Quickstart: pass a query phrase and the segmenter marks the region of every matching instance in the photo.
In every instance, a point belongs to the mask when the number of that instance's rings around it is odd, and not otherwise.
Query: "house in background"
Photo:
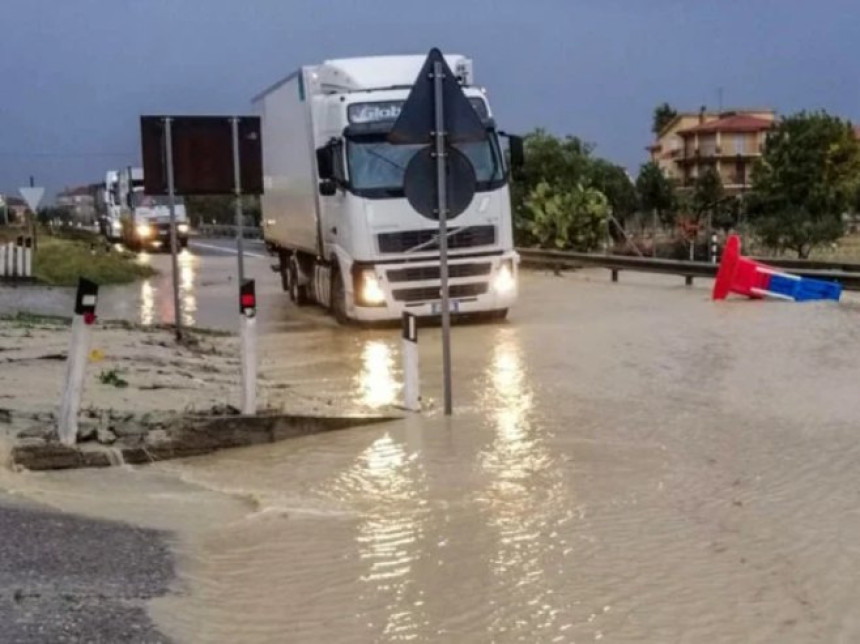
[[[0,195],[0,217],[6,216],[6,220],[0,219],[0,223],[24,223],[28,209],[26,202],[19,197],[11,195]]]
[[[728,194],[738,193],[750,187],[750,172],[753,164],[761,155],[767,133],[774,125],[776,114],[772,109],[750,109],[709,112],[703,109],[696,113],[688,112],[679,114],[665,126],[658,136],[657,141],[648,148],[652,161],[659,166],[667,178],[674,179],[680,187],[691,187],[699,176],[710,167],[717,171]]]
[[[72,220],[84,224],[94,224],[96,213],[95,203],[97,186],[93,185],[88,185],[71,188],[68,188],[58,194],[56,198],[56,203],[57,207],[67,209]]]

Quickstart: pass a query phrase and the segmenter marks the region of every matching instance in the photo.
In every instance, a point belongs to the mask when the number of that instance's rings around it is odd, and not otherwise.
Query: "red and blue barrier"
[[[756,299],[768,297],[793,301],[831,300],[839,301],[843,285],[835,282],[805,278],[778,270],[740,255],[740,238],[736,235],[731,235],[727,240],[711,297],[715,300],[722,300],[732,293]]]

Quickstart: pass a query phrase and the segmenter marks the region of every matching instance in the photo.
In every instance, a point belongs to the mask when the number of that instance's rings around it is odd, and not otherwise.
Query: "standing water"
[[[181,576],[175,594],[151,604],[151,613],[165,633],[187,642],[364,642],[372,641],[509,642],[792,642],[860,640],[857,491],[860,487],[860,443],[855,435],[860,402],[854,390],[860,357],[860,309],[855,302],[802,305],[738,301],[712,304],[705,288],[685,289],[671,279],[634,276],[610,287],[602,273],[584,272],[574,276],[525,275],[523,300],[508,324],[456,327],[453,335],[455,416],[446,420],[437,409],[387,425],[333,433],[126,471],[14,476],[2,484],[69,510],[174,529]],[[261,337],[265,376],[333,402],[377,407],[396,402],[401,396],[397,331],[361,331],[311,324]],[[425,397],[440,400],[439,330],[422,330],[420,352]],[[95,496],[107,480],[112,494]]]

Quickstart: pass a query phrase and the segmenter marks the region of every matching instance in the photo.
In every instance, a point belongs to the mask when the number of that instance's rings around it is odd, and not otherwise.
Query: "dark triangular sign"
[[[432,134],[435,130],[434,71],[434,64],[440,62],[444,77],[442,83],[444,121],[449,143],[459,143],[485,140],[487,136],[486,128],[476,111],[463,92],[455,74],[451,70],[439,49],[434,48],[430,52],[396,121],[388,137],[389,141],[394,144],[428,144],[432,142]]]

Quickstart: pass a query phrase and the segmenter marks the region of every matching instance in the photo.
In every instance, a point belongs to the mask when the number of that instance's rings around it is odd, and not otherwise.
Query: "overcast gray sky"
[[[138,116],[143,113],[247,113],[250,96],[298,66],[334,57],[425,52],[434,46],[474,58],[477,81],[486,86],[501,126],[514,132],[542,126],[557,134],[575,134],[597,145],[597,153],[634,171],[645,159],[652,108],[664,99],[683,109],[716,106],[721,87],[725,106],[773,106],[783,113],[820,107],[860,122],[860,3],[856,0],[515,0],[399,0],[2,0],[0,48],[0,191],[15,190],[32,174],[52,191],[68,185],[96,182],[107,169],[139,161]]]

